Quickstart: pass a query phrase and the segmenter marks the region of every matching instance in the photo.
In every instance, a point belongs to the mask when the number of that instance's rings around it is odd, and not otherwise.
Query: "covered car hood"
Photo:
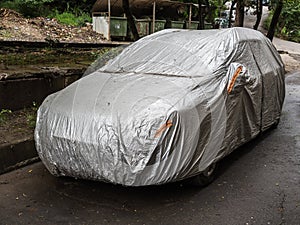
[[[191,160],[188,153],[195,150],[195,145],[185,146],[185,154],[179,150],[175,150],[175,143],[183,143],[183,140],[188,140],[192,143],[197,142],[199,137],[198,133],[200,124],[209,112],[209,106],[201,88],[197,84],[204,79],[175,76],[163,76],[150,74],[114,73],[95,72],[81,79],[63,90],[48,97],[39,109],[35,136],[39,155],[47,167],[53,174],[60,175],[77,174],[75,176],[92,179],[103,179],[113,182],[128,185],[140,185],[148,183],[159,183],[163,180],[176,176],[176,171],[181,170],[184,164],[179,164],[169,156],[172,152],[172,157],[179,158],[183,160]],[[162,177],[156,177],[157,170],[165,171]],[[166,160],[169,162],[164,164],[161,160]],[[60,162],[59,166],[54,162]],[[181,144],[177,148],[182,148]]]

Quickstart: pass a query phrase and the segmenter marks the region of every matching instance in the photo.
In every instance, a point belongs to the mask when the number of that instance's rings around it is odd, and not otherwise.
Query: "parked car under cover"
[[[80,178],[105,181],[124,185],[135,186],[158,184],[194,177],[194,181],[202,185],[210,182],[217,162],[237,148],[279,122],[285,92],[284,77],[284,66],[280,57],[273,45],[263,34],[252,29],[240,28],[217,30],[178,30],[174,29],[164,30],[143,38],[127,47],[115,58],[102,67],[60,91],[47,97],[39,109],[35,133],[36,146],[40,158],[51,173],[58,176],[70,176]]]

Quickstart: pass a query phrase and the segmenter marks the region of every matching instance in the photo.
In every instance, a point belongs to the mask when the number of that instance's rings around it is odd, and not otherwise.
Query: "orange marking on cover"
[[[156,138],[156,137],[160,136],[160,134],[168,128],[172,126],[173,125],[171,120],[169,120],[159,128],[156,132],[154,137]]]
[[[232,78],[230,82],[230,84],[227,90],[229,94],[230,94],[230,93],[232,90],[235,82],[238,76],[241,72],[243,67],[241,66],[239,66],[236,70],[233,77]]]

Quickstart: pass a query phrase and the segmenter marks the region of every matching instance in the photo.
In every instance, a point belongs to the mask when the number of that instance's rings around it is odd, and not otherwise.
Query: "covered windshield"
[[[125,72],[144,73],[186,76],[202,76],[210,74],[217,68],[216,65],[222,64],[227,57],[231,54],[235,41],[234,39],[228,40],[228,32],[217,30],[206,30],[201,32],[189,30],[180,30],[168,29],[156,35],[150,35],[134,43],[128,47],[117,57],[99,70],[110,72]]]

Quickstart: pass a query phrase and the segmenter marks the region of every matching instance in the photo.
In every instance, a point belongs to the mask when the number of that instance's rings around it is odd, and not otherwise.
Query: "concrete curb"
[[[0,174],[1,174],[29,164],[38,161],[39,159],[38,155],[36,151],[34,140],[29,138],[25,138],[27,139],[18,140],[17,142],[13,143],[4,144],[0,145]]]
[[[33,103],[41,104],[44,99],[49,95],[62,89],[80,78],[84,72],[85,69],[77,69],[71,70],[63,70],[56,73],[52,71],[48,72],[33,73],[29,75],[23,74],[21,78],[14,78],[11,76],[7,79],[0,80],[0,104],[2,109],[18,110],[27,107],[31,107]]]
[[[5,41],[1,40],[0,42],[0,46],[11,47],[11,46],[27,48],[50,48],[48,47],[55,48],[79,48],[83,49],[96,48],[113,47],[117,47],[123,45],[127,45],[133,42],[119,42],[115,41],[111,42],[91,43],[84,43],[64,42],[57,42],[35,41]]]

